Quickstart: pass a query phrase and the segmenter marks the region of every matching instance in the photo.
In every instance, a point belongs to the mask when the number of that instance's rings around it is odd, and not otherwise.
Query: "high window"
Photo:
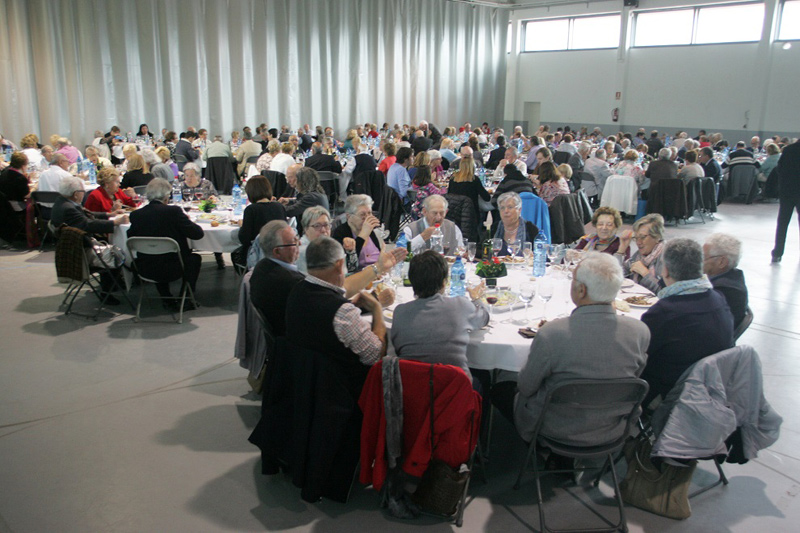
[[[686,9],[679,9],[659,11],[644,11],[636,14],[634,46],[661,46],[742,42],[751,42],[760,40],[764,21],[764,3],[746,3],[720,6],[704,6]]]
[[[800,40],[800,0],[788,0],[784,2],[781,11],[781,15],[779,23],[778,40]]]
[[[522,50],[527,52],[542,51],[614,48],[619,46],[621,18],[619,14],[535,20],[523,22],[523,43]]]

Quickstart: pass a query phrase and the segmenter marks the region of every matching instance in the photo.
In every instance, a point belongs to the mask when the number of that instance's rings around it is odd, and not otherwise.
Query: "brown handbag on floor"
[[[685,519],[692,515],[688,496],[691,480],[697,464],[695,459],[685,467],[663,464],[658,467],[653,464],[650,459],[652,444],[649,439],[637,439],[626,445],[624,451],[628,464],[628,470],[624,479],[620,484],[621,497],[625,503],[662,516],[675,519]]]

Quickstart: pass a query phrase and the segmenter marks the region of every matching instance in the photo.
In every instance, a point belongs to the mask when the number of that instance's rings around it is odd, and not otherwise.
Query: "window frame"
[[[519,53],[538,53],[561,52],[576,52],[596,50],[611,50],[618,49],[621,43],[622,13],[617,11],[612,12],[596,13],[585,15],[545,17],[521,20],[519,42],[520,40],[520,49]],[[574,19],[586,19],[604,17],[610,16],[615,16],[619,17],[619,31],[620,35],[616,46],[610,47],[576,48],[572,48],[573,39],[574,23]],[[526,49],[527,24],[532,23],[550,21],[555,21],[558,20],[568,20],[567,48],[561,48],[550,50],[530,50]]]
[[[779,9],[776,17],[777,21],[774,25],[776,26],[775,33],[775,37],[774,42],[787,43],[795,42],[800,41],[800,37],[796,38],[780,38],[780,34],[783,23],[783,18],[784,8],[787,2],[788,1],[792,1],[800,6],[800,1],[794,2],[793,0],[781,0]]]
[[[697,41],[700,12],[702,9],[752,5],[762,5],[766,11],[766,3],[762,0],[735,2],[715,4],[705,4],[697,6],[685,6],[670,8],[661,8],[642,10],[638,10],[633,13],[632,27],[630,43],[630,48],[653,48],[720,45],[733,44],[748,44],[760,42],[763,36],[764,21],[761,22],[761,37],[755,40],[720,41],[699,43]],[[676,11],[692,11],[692,23],[691,40],[689,43],[673,44],[660,44],[640,45],[636,44],[636,36],[638,29],[638,16],[643,13],[656,13],[673,12]]]

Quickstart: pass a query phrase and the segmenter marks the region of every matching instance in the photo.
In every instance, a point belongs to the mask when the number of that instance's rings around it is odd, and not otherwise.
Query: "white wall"
[[[542,102],[542,122],[557,125],[601,127],[609,131],[620,129],[630,131],[640,127],[664,129],[671,132],[678,129],[720,131],[730,140],[745,139],[752,135],[776,134],[797,136],[800,129],[800,109],[794,97],[800,84],[800,42],[787,51],[782,49],[783,43],[771,43],[767,31],[759,43],[751,43],[600,50],[525,53],[512,52],[508,61],[505,124],[522,123],[524,101]],[[595,3],[514,11],[512,22],[535,18],[620,11],[622,2],[593,2]],[[676,2],[642,0],[640,9],[681,5]],[[620,122],[611,125],[611,109],[620,108]],[[768,20],[777,0],[768,0],[767,4]],[[617,91],[622,93],[621,101],[614,100]]]

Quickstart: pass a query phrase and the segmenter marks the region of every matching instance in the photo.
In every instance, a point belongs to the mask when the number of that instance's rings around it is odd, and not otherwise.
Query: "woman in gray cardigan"
[[[416,297],[414,301],[398,305],[394,312],[392,323],[391,340],[398,357],[428,363],[437,363],[457,366],[472,378],[467,362],[467,348],[470,332],[488,325],[489,315],[484,305],[475,299],[471,302],[467,297],[448,297],[444,295],[445,283],[449,274],[448,265],[442,256],[431,250],[415,255],[411,262],[408,275]],[[479,297],[479,290],[469,296]]]

